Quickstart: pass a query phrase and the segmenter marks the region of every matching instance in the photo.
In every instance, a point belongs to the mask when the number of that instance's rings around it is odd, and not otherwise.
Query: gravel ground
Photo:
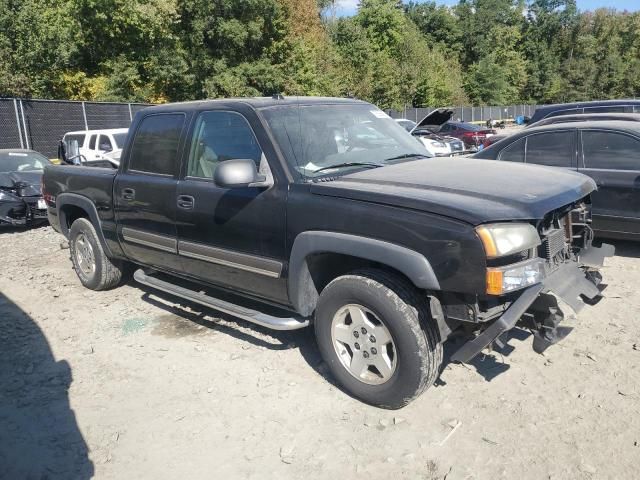
[[[0,277],[0,479],[98,478],[103,479],[305,478],[490,479],[635,479],[640,468],[640,332],[639,321],[640,245],[617,243],[618,254],[604,270],[607,298],[566,323],[576,327],[569,337],[542,356],[532,352],[530,334],[516,330],[504,352],[484,355],[471,365],[447,364],[438,383],[408,407],[398,411],[386,411],[363,405],[336,388],[326,374],[310,332],[273,333],[193,305],[178,305],[169,295],[156,294],[132,283],[109,292],[94,292],[81,288],[59,236],[49,228],[0,231],[1,270]]]

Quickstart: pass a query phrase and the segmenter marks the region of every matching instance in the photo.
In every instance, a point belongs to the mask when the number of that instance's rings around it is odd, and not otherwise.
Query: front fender
[[[312,231],[299,234],[294,241],[289,264],[289,272],[288,291],[290,300],[295,309],[303,316],[309,316],[315,308],[319,293],[315,288],[308,268],[307,259],[310,255],[321,253],[333,253],[347,255],[372,261],[386,265],[402,273],[418,288],[432,290],[440,290],[439,282],[429,262],[424,256],[417,252],[395,244],[380,240],[359,236],[327,231]]]

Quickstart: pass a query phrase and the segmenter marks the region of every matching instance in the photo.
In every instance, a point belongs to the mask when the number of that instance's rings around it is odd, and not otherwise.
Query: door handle
[[[122,191],[122,198],[126,200],[134,200],[135,198],[135,190],[131,188],[124,188]]]
[[[193,209],[195,204],[195,200],[194,197],[187,195],[179,195],[177,199],[177,206],[180,208],[187,210]]]

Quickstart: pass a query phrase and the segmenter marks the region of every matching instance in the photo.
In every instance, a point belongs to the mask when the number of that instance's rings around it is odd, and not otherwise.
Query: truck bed
[[[44,189],[48,195],[55,197],[61,194],[68,192],[84,196],[96,201],[110,201],[112,193],[113,182],[117,172],[116,169],[108,168],[90,167],[63,165],[52,165],[46,167],[43,179],[44,183]]]

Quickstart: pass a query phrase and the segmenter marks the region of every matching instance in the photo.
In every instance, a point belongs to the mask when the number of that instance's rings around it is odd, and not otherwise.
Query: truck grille
[[[555,258],[557,254],[565,250],[566,246],[566,238],[564,229],[553,229],[548,232],[543,240],[542,244],[544,255],[546,259],[551,260]]]

